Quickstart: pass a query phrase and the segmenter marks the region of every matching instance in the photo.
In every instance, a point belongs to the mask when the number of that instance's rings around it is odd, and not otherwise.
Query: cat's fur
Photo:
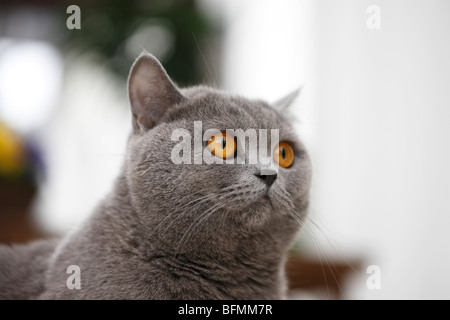
[[[291,128],[288,120],[272,106],[262,101],[250,100],[205,87],[197,87],[180,90],[173,84],[158,61],[147,53],[143,53],[133,65],[129,80],[129,94],[133,116],[133,131],[129,139],[125,164],[111,192],[100,204],[90,218],[75,231],[60,240],[42,241],[23,246],[0,247],[0,298],[5,299],[278,299],[284,297],[286,286],[284,271],[286,254],[299,228],[299,223],[306,213],[310,178],[310,166],[307,154]],[[174,128],[185,128],[193,134],[194,121],[203,121],[203,130],[210,128],[224,129],[275,128],[280,130],[280,141],[287,141],[294,147],[295,161],[289,169],[280,168],[276,180],[270,187],[259,177],[261,165],[175,164],[171,162],[171,150],[179,142],[170,140]],[[69,265],[78,265],[81,271],[81,289],[68,289],[66,282],[69,276],[66,272]],[[284,105],[290,102],[290,98],[279,100]],[[262,199],[267,194],[271,201]]]

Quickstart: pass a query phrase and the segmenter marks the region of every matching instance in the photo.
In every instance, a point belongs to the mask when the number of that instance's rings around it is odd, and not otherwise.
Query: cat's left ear
[[[302,87],[300,87],[282,98],[276,101],[271,104],[275,110],[276,109],[278,111],[286,111],[286,110],[294,101],[299,95],[302,89]]]
[[[172,81],[159,61],[152,55],[145,51],[136,59],[132,66],[128,80],[128,92],[133,118],[133,126],[134,132],[144,132],[154,127],[166,113],[172,107],[186,99],[181,93]]]

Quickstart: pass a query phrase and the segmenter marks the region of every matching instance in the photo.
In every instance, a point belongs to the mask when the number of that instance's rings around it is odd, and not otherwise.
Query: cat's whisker
[[[195,225],[191,225],[189,229],[192,229],[189,235],[189,230],[187,230],[183,237],[185,237],[184,242],[182,237],[179,244],[177,247],[176,252],[179,252],[180,247],[183,247],[198,226],[205,222],[208,219],[216,212],[225,206],[225,203],[220,204],[222,205],[217,205],[214,210],[210,210],[210,212],[209,213],[205,212],[202,216],[204,217],[196,221]]]
[[[135,175],[136,178],[140,178],[152,168],[150,167],[148,167],[148,168],[142,171],[136,171],[137,175]]]
[[[327,289],[328,296],[330,296],[330,287],[328,283],[328,278],[327,278],[322,257],[322,253],[321,248],[318,243],[317,243],[315,238],[314,235],[309,228],[309,226],[305,225],[303,229],[304,231],[305,229],[305,233],[313,245],[315,249],[319,252],[318,257],[320,264],[323,276],[325,281],[325,285]]]
[[[175,213],[177,214],[181,213],[188,214],[200,208],[198,207],[210,201],[219,200],[221,196],[214,193],[213,194],[209,194],[193,200],[177,208],[176,207]]]
[[[198,224],[202,222],[206,216],[208,216],[210,212],[213,212],[216,208],[220,207],[223,203],[219,203],[214,205],[198,216],[195,220],[188,228],[185,232],[180,240],[180,244],[182,244],[185,237],[193,227],[194,229]]]
[[[179,197],[176,199],[176,203],[178,204],[182,204],[187,200],[193,199],[189,203],[197,201],[204,197],[204,196],[215,195],[215,193],[211,193],[210,190],[212,188],[207,188],[195,192],[191,192],[181,197]],[[201,197],[196,198],[197,195],[201,195]],[[202,194],[206,192],[210,192],[206,194]]]
[[[208,194],[192,200],[189,202],[178,208],[176,209],[179,210],[183,210],[188,207],[192,204],[198,202],[202,200],[207,199],[214,197],[217,197],[217,194],[213,193],[212,194]]]
[[[192,34],[198,49],[200,55],[202,59],[205,66],[207,72],[208,72],[210,79],[215,79],[214,75],[213,75],[205,57],[200,47],[197,37],[196,38],[194,31]]]
[[[213,81],[214,86],[218,87],[217,80],[219,78],[219,74],[218,72],[215,64],[212,64],[214,73],[214,78],[212,79]],[[215,56],[210,42],[206,36],[205,35],[205,39],[208,46],[212,61],[217,61]]]
[[[284,188],[281,187],[277,189],[274,189],[275,194],[281,198],[281,201],[278,201],[277,204],[280,205],[289,212],[293,210],[294,209],[294,205],[290,197],[284,189]]]
[[[329,287],[327,275],[325,271],[325,265],[327,266],[335,282],[338,286],[338,291],[339,289],[341,295],[344,293],[342,288],[338,284],[337,278],[336,274],[339,274],[339,270],[336,269],[333,264],[328,257],[320,242],[316,237],[314,232],[311,227],[311,225],[305,220],[312,221],[308,214],[302,220],[297,214],[292,214],[293,218],[294,218],[302,225],[306,235],[312,244],[314,248],[318,253],[317,255],[321,266],[322,272],[326,285],[329,297],[331,295],[329,291]],[[319,226],[314,223],[313,225],[320,230]],[[348,262],[347,264],[354,270],[354,269]],[[323,264],[325,260],[326,264]]]
[[[304,224],[304,221],[299,217],[291,212],[289,212],[289,215],[301,226],[305,225]]]
[[[330,271],[338,290],[339,290],[339,294],[344,297],[344,292],[343,288],[339,285],[340,281],[337,279],[341,277],[340,271],[337,268],[329,258],[322,246],[322,244],[314,237],[316,245],[316,249],[317,248],[320,250],[322,258],[323,257],[327,264],[327,266]],[[311,232],[312,234],[312,229]]]
[[[191,212],[196,211],[202,205],[210,200],[215,198],[218,194],[212,193],[213,194],[208,194],[195,199],[184,205],[179,207],[164,218],[153,228],[153,233],[158,232],[159,228],[164,225],[167,221],[171,220],[169,224],[165,226],[163,232],[168,232],[175,222],[176,222],[187,216]],[[198,193],[208,190],[207,189],[197,192]],[[186,195],[183,199],[188,198]]]
[[[155,228],[154,230],[157,231],[159,227],[160,226],[167,221],[167,220],[172,219],[168,225],[164,228],[164,232],[167,232],[172,226],[175,222],[181,219],[187,215],[199,206],[203,204],[216,196],[215,194],[209,194],[211,195],[206,195],[198,199],[191,201],[191,203],[197,201],[196,203],[189,207],[189,210],[186,209],[187,205],[187,203],[185,206],[178,208],[169,215],[162,220]]]
[[[177,246],[176,251],[178,253],[180,249],[188,239],[189,233],[192,229],[193,232],[200,224],[206,220],[214,213],[224,206],[227,203],[224,201],[222,202],[217,204],[212,207],[199,216],[189,227],[184,233]]]
[[[357,274],[361,274],[361,271],[355,268],[354,263],[353,263],[348,259],[335,242],[331,241],[329,237],[327,236],[323,230],[323,229],[317,222],[313,220],[313,216],[311,215],[311,211],[307,210],[309,211],[309,213],[306,217],[307,221],[306,223],[310,222],[313,227],[317,230],[326,241],[327,243],[331,248],[333,253],[337,256],[339,260],[345,263],[351,270]],[[314,218],[318,218],[316,215]],[[312,230],[311,226],[310,229]]]

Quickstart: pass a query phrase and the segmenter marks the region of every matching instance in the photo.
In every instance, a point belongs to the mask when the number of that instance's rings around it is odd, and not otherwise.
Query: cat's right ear
[[[280,99],[271,104],[276,110],[281,112],[286,111],[299,95],[302,91],[302,87],[299,88],[291,92],[287,95]]]
[[[154,127],[169,109],[186,99],[180,92],[167,74],[165,70],[158,60],[152,55],[145,51],[136,59],[132,66],[128,80],[128,92],[133,118],[133,129],[135,133],[142,133]]]

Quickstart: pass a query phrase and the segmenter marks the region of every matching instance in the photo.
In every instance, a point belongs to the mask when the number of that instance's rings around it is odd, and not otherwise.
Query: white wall
[[[43,146],[47,167],[46,178],[40,183],[39,196],[35,205],[35,220],[44,231],[53,234],[64,234],[78,225],[90,215],[99,202],[110,191],[124,160],[126,142],[131,128],[130,113],[126,96],[126,84],[117,81],[96,57],[86,55],[66,57],[65,81],[62,89],[58,111],[53,115],[39,136]]]
[[[450,205],[447,199],[450,188],[450,155],[448,139],[450,135],[450,41],[449,1],[418,1],[312,0],[284,1],[232,1],[227,7],[229,25],[226,38],[224,85],[232,91],[270,99],[305,82],[304,95],[298,105],[302,122],[300,131],[305,136],[313,158],[314,172],[312,211],[326,236],[335,247],[322,239],[322,245],[330,255],[336,254],[335,246],[348,258],[363,257],[366,265],[375,264],[381,267],[381,290],[367,290],[365,269],[347,291],[347,298],[450,298],[450,278],[447,274],[450,269],[449,243]],[[366,25],[367,15],[366,10],[369,5],[378,5],[381,10],[381,30],[369,30]]]

